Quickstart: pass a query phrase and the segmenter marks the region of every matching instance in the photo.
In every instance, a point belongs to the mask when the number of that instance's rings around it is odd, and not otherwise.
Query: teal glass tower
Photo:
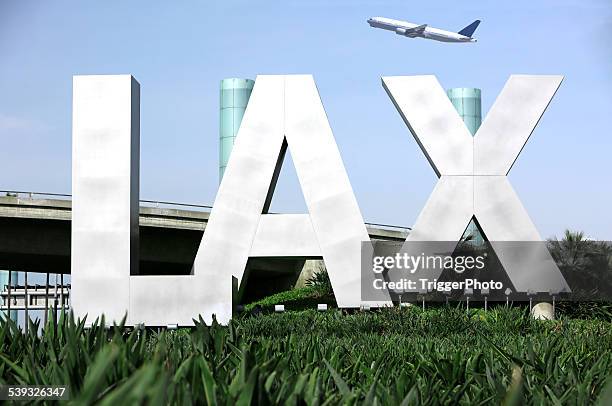
[[[477,88],[453,88],[447,90],[447,94],[452,103],[472,135],[475,135],[482,122],[481,101],[481,90]],[[462,237],[462,241],[470,241],[475,245],[480,245],[485,241],[482,233],[475,220],[472,218]]]
[[[220,135],[219,146],[219,182],[221,182],[226,167],[243,117],[255,82],[251,79],[231,78],[221,80],[220,87]]]
[[[473,136],[474,136],[482,121],[481,106],[481,90],[477,88],[453,88],[448,90],[447,89],[447,94],[452,103]]]

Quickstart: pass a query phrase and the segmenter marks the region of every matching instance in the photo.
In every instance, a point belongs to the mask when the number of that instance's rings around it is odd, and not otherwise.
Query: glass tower
[[[221,182],[227,164],[243,117],[255,82],[249,79],[231,78],[221,80],[220,87],[220,110],[219,171],[219,182]]]
[[[482,122],[481,105],[481,90],[477,88],[453,88],[447,90],[447,94],[452,103],[464,122],[471,134],[475,135]],[[480,228],[474,218],[473,218],[467,227],[461,239],[464,241],[470,241],[475,245],[481,245],[484,241],[484,237]]]

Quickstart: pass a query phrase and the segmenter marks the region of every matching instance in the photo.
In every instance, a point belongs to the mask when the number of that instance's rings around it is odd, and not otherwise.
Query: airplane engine
[[[406,35],[406,29],[404,28],[396,28],[396,31],[395,29],[396,34],[401,35]]]

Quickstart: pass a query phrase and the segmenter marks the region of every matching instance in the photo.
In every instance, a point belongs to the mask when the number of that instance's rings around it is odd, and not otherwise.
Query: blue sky
[[[436,183],[436,176],[380,85],[381,75],[435,74],[444,87],[480,87],[483,92],[483,112],[487,111],[510,74],[565,74],[565,81],[509,175],[512,183],[543,237],[561,234],[565,228],[581,229],[594,238],[612,239],[611,151],[612,89],[612,4],[608,1],[435,1],[427,2],[387,1],[280,1],[156,2],[149,1],[45,2],[0,0],[0,189],[70,193],[71,159],[71,75],[132,73],[141,84],[141,198],[205,204],[213,203],[218,183],[218,85],[223,77],[254,77],[258,74],[313,73],[364,218],[371,222],[412,225]],[[411,40],[367,26],[367,17],[386,16],[458,31],[478,17],[484,21],[475,33],[478,44],[446,44],[417,39]],[[282,212],[303,212],[305,208],[292,167],[286,165],[271,209]]]

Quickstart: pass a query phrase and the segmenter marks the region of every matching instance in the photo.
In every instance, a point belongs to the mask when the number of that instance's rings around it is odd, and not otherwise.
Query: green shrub
[[[323,264],[319,263],[317,269],[310,278],[306,281],[306,285],[314,287],[323,295],[333,295],[332,285],[329,276],[325,267]]]
[[[570,318],[579,319],[595,319],[607,321],[612,321],[612,303],[606,302],[587,301],[585,302],[560,302],[556,304],[556,309],[559,314]]]

